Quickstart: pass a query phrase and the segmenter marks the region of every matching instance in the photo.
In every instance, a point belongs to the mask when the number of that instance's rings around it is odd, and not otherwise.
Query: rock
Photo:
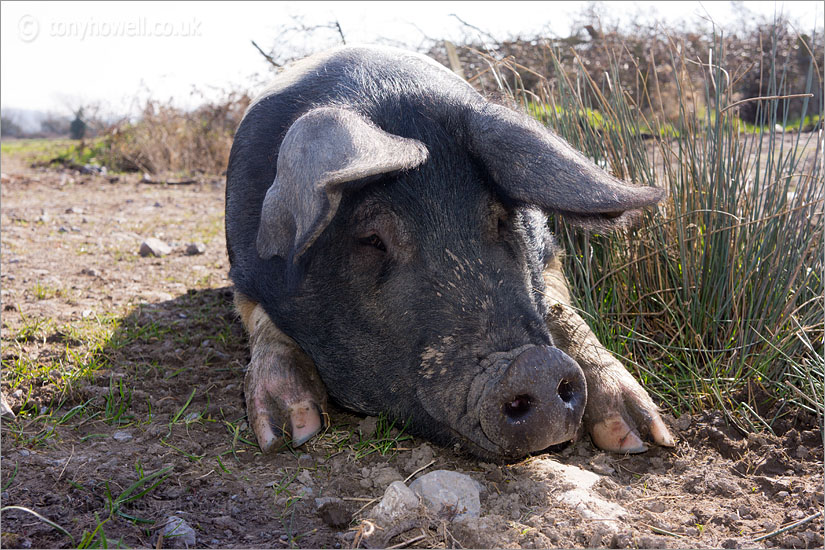
[[[230,529],[236,525],[235,521],[232,517],[227,515],[223,515],[218,517],[213,520],[213,523],[218,527],[222,529]]]
[[[80,169],[81,174],[96,174],[105,175],[107,174],[107,170],[105,166],[97,165],[98,164],[86,163]]]
[[[410,489],[420,496],[427,507],[435,514],[448,514],[458,521],[479,517],[480,511],[479,484],[467,475],[456,472],[444,470],[437,470],[426,474],[417,479],[411,484]]]
[[[396,520],[414,511],[419,505],[419,499],[414,492],[401,481],[395,481],[388,486],[381,501],[372,509],[370,516],[379,523],[387,526]]]
[[[388,466],[378,466],[372,472],[372,482],[374,487],[385,487],[396,481],[402,481],[403,477],[396,469]]]
[[[70,214],[81,214],[83,213],[83,209],[79,207],[71,207],[67,209],[66,208],[65,213]]]
[[[200,255],[206,253],[206,248],[205,244],[197,242],[199,243],[190,243],[187,247],[185,251],[185,255]]]
[[[321,519],[328,525],[334,528],[342,528],[348,526],[352,519],[352,515],[348,510],[343,500],[336,497],[324,497],[315,499],[316,506]]]
[[[312,475],[308,469],[303,469],[300,474],[295,478],[304,485],[309,486],[307,487],[314,485],[314,480],[312,479]]]
[[[100,276],[100,272],[96,269],[92,268],[84,268],[81,270],[81,274],[87,275],[89,276],[96,277]]]
[[[377,424],[378,420],[377,417],[368,416],[362,419],[359,423],[357,428],[360,433],[362,437],[371,437],[375,432],[377,428]]]
[[[404,470],[409,473],[411,473],[429,464],[434,458],[434,454],[433,450],[429,445],[425,443],[412,450],[408,458],[404,464]]]
[[[14,418],[15,415],[8,403],[6,398],[4,394],[0,393],[0,416],[5,417]]]
[[[155,544],[160,548],[191,548],[195,546],[196,541],[194,529],[190,526],[182,519],[176,516],[170,516],[164,521],[158,535],[163,537],[162,543]]]
[[[128,432],[124,431],[117,431],[112,435],[113,439],[119,442],[125,442],[130,440],[134,437]]]
[[[160,257],[171,253],[171,247],[167,244],[160,240],[155,238],[147,238],[140,246],[139,252],[140,256],[144,257],[152,255],[153,256]]]

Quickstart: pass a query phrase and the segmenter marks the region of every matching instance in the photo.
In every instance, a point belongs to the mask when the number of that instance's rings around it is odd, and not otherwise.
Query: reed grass
[[[582,58],[565,67],[557,50],[546,48],[554,73],[546,76],[537,92],[519,86],[518,67],[511,61],[495,62],[498,82],[517,102],[614,175],[640,185],[654,185],[666,189],[669,197],[637,228],[610,236],[575,230],[558,217],[550,221],[567,251],[568,278],[579,307],[601,341],[623,358],[667,408],[677,414],[719,407],[741,431],[770,429],[781,414],[802,409],[823,417],[825,362],[823,354],[823,223],[822,104],[810,104],[808,96],[815,86],[822,87],[822,70],[812,56],[805,90],[790,90],[774,46],[772,61],[763,68],[763,92],[757,106],[757,125],[746,126],[735,116],[742,100],[735,96],[730,76],[735,70],[713,61],[725,59],[721,37],[716,37],[705,61],[686,59],[672,43],[670,59],[656,61],[679,74],[674,101],[678,102],[678,121],[665,115],[661,100],[639,105],[621,85],[615,67],[632,60],[628,53],[613,53],[615,75],[606,73],[599,83],[589,76]],[[788,132],[789,100],[805,95],[801,120],[817,120],[813,132]],[[637,72],[638,91],[656,88],[656,72]]]

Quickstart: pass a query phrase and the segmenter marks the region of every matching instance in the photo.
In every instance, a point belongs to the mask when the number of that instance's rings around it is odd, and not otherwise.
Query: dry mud
[[[179,541],[157,538],[157,525],[173,515],[193,528],[197,547],[216,548],[399,546],[419,547],[804,548],[823,547],[823,523],[821,515],[784,532],[758,539],[823,511],[823,439],[817,420],[803,413],[782,409],[773,435],[743,435],[728,425],[719,412],[666,419],[679,439],[676,449],[655,448],[641,455],[623,456],[601,452],[586,439],[516,463],[487,463],[380,426],[373,421],[333,408],[328,431],[302,448],[261,456],[245,421],[242,381],[248,354],[242,328],[233,311],[223,235],[223,183],[217,178],[186,186],[146,185],[130,177],[112,178],[5,165],[2,187],[2,389],[15,413],[25,404],[28,414],[2,419],[2,547],[73,547],[99,527],[92,543],[136,547],[169,547]],[[446,514],[421,511],[416,518],[371,534],[370,511],[392,481],[412,479],[436,468],[465,473],[481,484],[481,518],[457,524]],[[154,236],[172,244],[172,254],[158,258],[138,256],[140,241]],[[45,369],[32,386],[13,387],[13,370],[23,364]],[[64,379],[77,364],[93,365],[63,392]],[[205,242],[205,254],[189,256],[183,252],[189,242]],[[89,345],[88,332],[111,330],[97,346]],[[319,509],[316,498],[341,499]],[[161,473],[133,489],[138,478]],[[45,367],[65,364],[67,373]]]

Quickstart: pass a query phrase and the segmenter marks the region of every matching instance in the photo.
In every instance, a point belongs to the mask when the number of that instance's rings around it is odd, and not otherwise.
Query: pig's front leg
[[[245,375],[244,389],[248,418],[263,453],[278,449],[283,440],[283,436],[289,434],[293,445],[300,445],[308,440],[322,429],[327,395],[313,362],[294,341],[279,330],[270,319],[261,305],[236,292],[235,303],[250,338],[251,360]]]
[[[674,440],[658,413],[658,409],[647,393],[618,360],[601,344],[585,322],[571,306],[567,284],[562,272],[560,259],[554,257],[544,271],[549,310],[546,322],[555,344],[579,364],[585,375],[588,395],[583,420],[585,429],[591,434],[594,444],[605,450],[626,453],[642,452],[648,450],[641,437],[650,437],[655,443],[665,446],[674,446]]]

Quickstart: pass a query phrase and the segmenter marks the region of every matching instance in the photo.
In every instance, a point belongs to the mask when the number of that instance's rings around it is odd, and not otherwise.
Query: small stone
[[[169,516],[164,522],[159,532],[159,536],[163,537],[162,544],[157,544],[157,547],[170,548],[190,548],[195,546],[196,541],[194,529],[190,526],[182,519],[176,516]]]
[[[377,417],[368,416],[364,418],[359,422],[358,426],[358,430],[361,434],[362,437],[371,437],[375,432],[377,428],[377,424],[378,420]]]
[[[316,504],[323,500],[323,503],[318,508],[318,512],[323,521],[328,525],[334,528],[342,528],[348,526],[352,519],[352,515],[347,509],[346,505],[341,499],[333,497],[325,497],[322,499],[316,499]]]
[[[435,514],[446,513],[458,521],[480,517],[480,507],[479,486],[477,482],[465,474],[446,470],[438,470],[426,474],[415,480],[410,487]]]
[[[5,416],[14,419],[15,415],[7,401],[7,400],[4,394],[0,393],[0,416]]]
[[[311,486],[315,484],[311,473],[308,469],[303,469],[300,473],[296,478],[298,481],[307,486]]]
[[[302,453],[298,458],[298,466],[302,468],[311,468],[315,466],[312,456],[306,453]]]
[[[283,535],[280,535],[279,539],[283,541],[287,541],[289,537],[285,534],[281,534]]]
[[[65,213],[70,214],[81,214],[83,213],[83,209],[79,207],[71,207],[67,209],[66,208]]]
[[[213,522],[216,526],[222,529],[228,529],[235,525],[235,520],[232,519],[231,516],[225,515],[224,516],[220,516],[214,519]]]
[[[395,481],[388,486],[381,501],[371,511],[371,517],[380,523],[387,525],[415,510],[419,504],[419,498],[412,489],[408,487],[401,481]]]
[[[660,500],[655,500],[647,503],[644,507],[649,511],[656,513],[663,513],[665,510],[665,504]]]
[[[601,453],[589,461],[593,471],[598,474],[606,475],[610,475],[615,473],[615,469],[611,466],[610,461],[606,454]]]
[[[610,543],[610,548],[629,548],[632,544],[632,540],[629,534],[623,533],[615,533],[612,537]]]
[[[187,247],[185,251],[185,255],[200,255],[206,253],[206,246],[202,243],[190,243]]]
[[[778,491],[775,496],[778,498],[785,498],[789,496],[789,492],[787,491]]]
[[[155,238],[147,238],[140,246],[139,252],[140,256],[144,257],[152,255],[153,256],[160,257],[171,253],[171,247],[167,244],[160,240]]]
[[[119,442],[125,442],[130,440],[134,437],[128,432],[124,431],[117,431],[112,435],[113,439]]]
[[[60,226],[58,229],[58,232],[61,233],[65,233],[69,232],[69,229],[64,226]]]
[[[687,414],[682,414],[676,421],[676,426],[679,431],[685,431],[689,429],[691,424],[692,418]]]
[[[84,320],[85,319],[89,317],[93,314],[93,311],[90,309],[86,309],[88,310],[84,310],[81,312],[81,316]]]
[[[100,276],[100,272],[97,270],[93,268],[85,268],[81,270],[81,274],[87,275],[89,276],[96,277]]]
[[[395,481],[402,481],[403,477],[396,469],[388,466],[379,466],[372,471],[372,479],[374,487],[385,487]]]

